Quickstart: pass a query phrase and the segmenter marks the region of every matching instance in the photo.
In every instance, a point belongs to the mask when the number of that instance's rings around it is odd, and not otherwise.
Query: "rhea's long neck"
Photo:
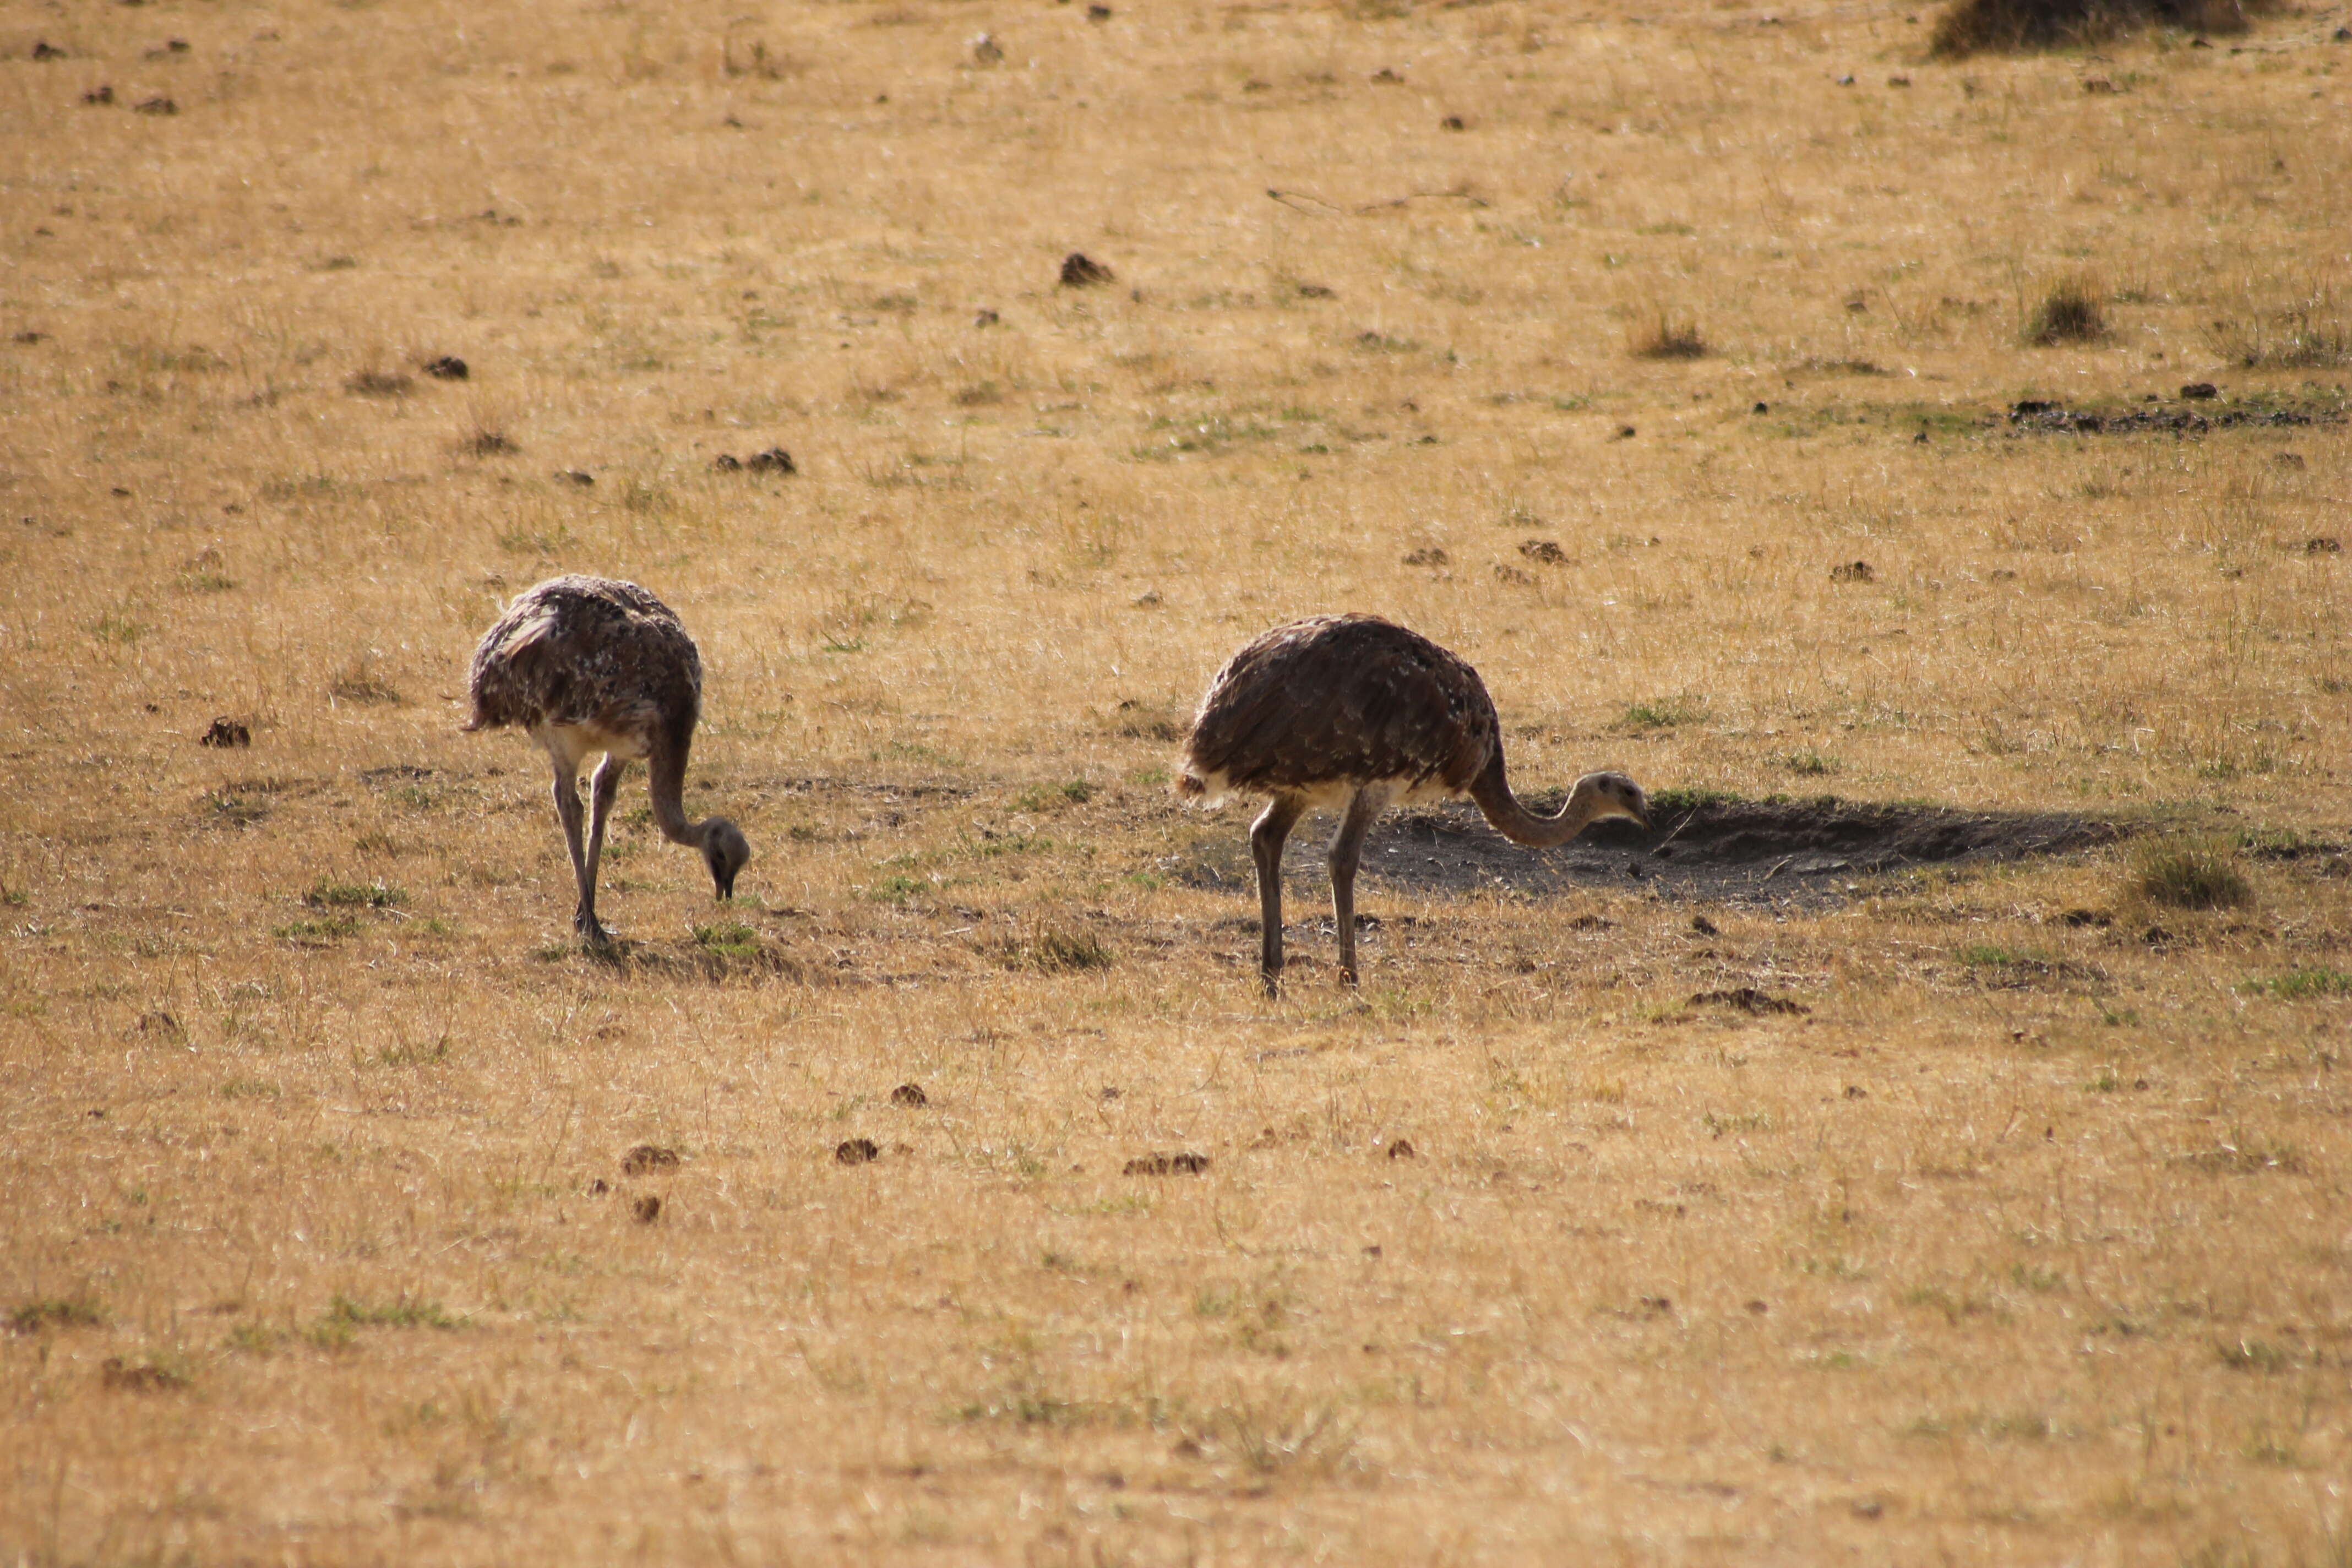
[[[698,824],[690,823],[683,811],[682,792],[688,756],[687,747],[664,742],[652,747],[648,761],[648,788],[655,822],[665,837],[673,843],[699,847]]]
[[[1544,817],[1528,811],[1517,797],[1508,782],[1499,736],[1486,765],[1471,785],[1470,795],[1491,825],[1512,842],[1528,847],[1547,848],[1570,841],[1597,817],[1600,802],[1593,800],[1579,801],[1574,792],[1557,816]]]

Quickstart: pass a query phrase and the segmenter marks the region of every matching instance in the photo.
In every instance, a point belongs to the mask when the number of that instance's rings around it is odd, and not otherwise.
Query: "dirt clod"
[[[454,381],[462,381],[469,379],[469,368],[465,361],[454,356],[443,355],[426,362],[423,367],[426,374],[436,379]]]
[[[103,84],[84,92],[80,101],[86,106],[108,106],[115,102],[115,94],[110,85]]]
[[[890,1098],[893,1104],[903,1108],[913,1109],[926,1107],[929,1102],[926,1092],[918,1085],[908,1081],[898,1086],[893,1090]]]
[[[799,472],[791,453],[778,446],[758,452],[745,461],[744,468],[752,472],[769,472],[791,475]]]
[[[45,40],[37,40],[31,51],[30,58],[38,61],[43,61],[65,58],[66,51],[48,43]]]
[[[1122,1174],[1158,1176],[1175,1174],[1198,1174],[1206,1173],[1210,1164],[1210,1157],[1196,1152],[1153,1153],[1128,1160],[1122,1169]]]
[[[1857,560],[1850,563],[1842,563],[1832,568],[1831,574],[1832,581],[1843,583],[1870,583],[1875,581],[1875,572],[1866,561]]]
[[[642,1225],[649,1225],[657,1221],[663,1207],[663,1200],[656,1194],[647,1194],[640,1196],[635,1200],[632,1212],[635,1221]]]
[[[586,1195],[593,1196],[606,1195],[611,1190],[610,1184],[601,1176],[592,1180],[584,1190]]]
[[[623,1174],[632,1176],[646,1174],[656,1171],[676,1169],[681,1163],[680,1156],[672,1149],[648,1144],[642,1144],[630,1149],[620,1163]]]
[[[1074,251],[1066,255],[1060,267],[1059,282],[1063,287],[1086,288],[1108,284],[1115,280],[1115,274],[1108,267],[1094,260],[1081,252]]]
[[[2305,541],[2303,547],[2305,553],[2312,555],[2332,555],[2341,553],[2343,549],[2340,540],[2333,536],[2315,536]]]
[[[1548,564],[1559,564],[1567,563],[1568,557],[1565,551],[1557,542],[1546,539],[1530,539],[1521,542],[1517,548],[1520,554],[1532,562]]]
[[[1450,556],[1444,549],[1433,545],[1416,548],[1401,558],[1401,563],[1410,566],[1441,567],[1450,563]]]
[[[1688,1005],[1696,1006],[1715,1005],[1727,1007],[1756,1015],[1780,1015],[1803,1016],[1810,1013],[1810,1009],[1790,999],[1772,996],[1753,986],[1695,993],[1688,1000]]]
[[[873,1140],[862,1137],[845,1140],[836,1146],[834,1156],[836,1163],[845,1165],[856,1165],[872,1162],[879,1158],[880,1149]]]
[[[217,749],[247,748],[251,745],[250,731],[247,724],[226,717],[215,717],[199,742],[200,745]]]
[[[1399,1138],[1389,1144],[1386,1150],[1386,1157],[1391,1161],[1413,1159],[1416,1155],[1416,1152],[1412,1144],[1406,1139]]]
[[[730,454],[720,453],[713,459],[712,468],[718,472],[731,472],[740,471],[742,466],[741,460]]]
[[[135,112],[153,116],[173,116],[179,111],[175,101],[168,96],[155,96],[143,100],[135,106]]]
[[[1719,934],[1719,928],[1703,913],[1693,917],[1689,928],[1695,934],[1706,937],[1713,937]]]
[[[2210,400],[2218,396],[2218,389],[2214,384],[2202,382],[2184,384],[2179,388],[2179,396],[2184,400]]]

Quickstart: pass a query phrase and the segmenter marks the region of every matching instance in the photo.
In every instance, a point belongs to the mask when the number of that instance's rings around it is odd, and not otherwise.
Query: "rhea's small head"
[[[1574,786],[1571,804],[1587,822],[1623,817],[1645,828],[1651,825],[1646,797],[1641,786],[1629,777],[1616,772],[1598,772],[1582,776]]]
[[[723,818],[713,817],[702,826],[702,852],[714,881],[715,898],[721,900],[731,898],[737,876],[752,856],[746,837],[732,822]]]

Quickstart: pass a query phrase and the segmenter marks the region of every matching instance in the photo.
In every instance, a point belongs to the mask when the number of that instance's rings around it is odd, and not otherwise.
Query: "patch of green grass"
[[[1654,822],[1666,813],[1686,813],[1707,805],[1740,804],[1744,797],[1734,792],[1704,788],[1683,788],[1670,787],[1648,793],[1647,798]]]
[[[755,956],[760,951],[759,937],[754,929],[739,921],[694,926],[692,932],[695,942],[705,951],[718,956],[741,958]]]
[[[1108,969],[1114,963],[1114,953],[1090,932],[1068,932],[1055,928],[1044,928],[999,945],[998,955],[1006,967],[1046,973],[1074,973]]]
[[[41,1298],[22,1302],[7,1312],[7,1326],[16,1333],[33,1333],[51,1329],[104,1326],[106,1319],[94,1299],[83,1296],[66,1298]]]
[[[339,915],[320,920],[302,920],[272,926],[271,930],[273,937],[300,945],[318,945],[334,942],[356,933],[359,925],[355,916]]]
[[[2177,837],[2146,842],[2135,847],[2128,860],[2128,885],[2131,890],[2155,903],[2181,909],[2200,910],[2245,907],[2253,901],[2253,889],[2236,864],[2234,849],[2221,839]]]
[[[1811,750],[1784,753],[1778,760],[1780,765],[1794,773],[1804,776],[1822,776],[1838,772],[1841,765],[1835,759]]]
[[[2253,994],[2263,994],[2284,1000],[2300,1000],[2352,994],[2352,973],[2327,966],[2296,968],[2273,979],[2250,981],[2242,989]]]
[[[465,1320],[449,1315],[439,1303],[429,1300],[413,1299],[404,1294],[388,1302],[370,1304],[337,1292],[317,1327],[341,1330],[347,1338],[349,1331],[365,1327],[419,1328],[451,1331],[465,1327]]]
[[[304,895],[304,902],[314,908],[386,910],[405,903],[407,897],[405,890],[379,880],[369,883],[341,883],[322,879]]]
[[[1687,695],[1650,699],[1629,704],[1621,714],[1617,727],[1622,731],[1637,731],[1672,728],[1701,721],[1706,717],[1707,708],[1705,700]]]
[[[2048,961],[2043,955],[2030,950],[2013,949],[1992,943],[1975,943],[1962,946],[1956,954],[1959,962],[1971,967],[2011,968],[2032,968],[2045,965]]]

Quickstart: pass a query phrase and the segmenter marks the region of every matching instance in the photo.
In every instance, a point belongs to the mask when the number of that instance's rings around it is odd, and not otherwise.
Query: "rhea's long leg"
[[[1261,970],[1269,995],[1278,994],[1278,977],[1283,967],[1281,867],[1283,848],[1286,837],[1303,811],[1306,802],[1295,795],[1276,795],[1251,828],[1251,842],[1261,900]]]
[[[1387,803],[1386,792],[1369,786],[1356,791],[1328,851],[1340,971],[1349,985],[1357,983],[1353,887],[1367,832]]]
[[[591,784],[591,811],[583,879],[584,911],[589,927],[603,931],[595,918],[594,900],[599,876],[601,854],[608,820],[626,764],[625,761],[608,752],[593,774]]]
[[[583,842],[583,807],[578,795],[576,760],[555,753],[554,758],[553,796],[574,869],[577,892],[574,922],[577,931],[601,941],[602,930],[594,925],[593,911],[593,881]]]

